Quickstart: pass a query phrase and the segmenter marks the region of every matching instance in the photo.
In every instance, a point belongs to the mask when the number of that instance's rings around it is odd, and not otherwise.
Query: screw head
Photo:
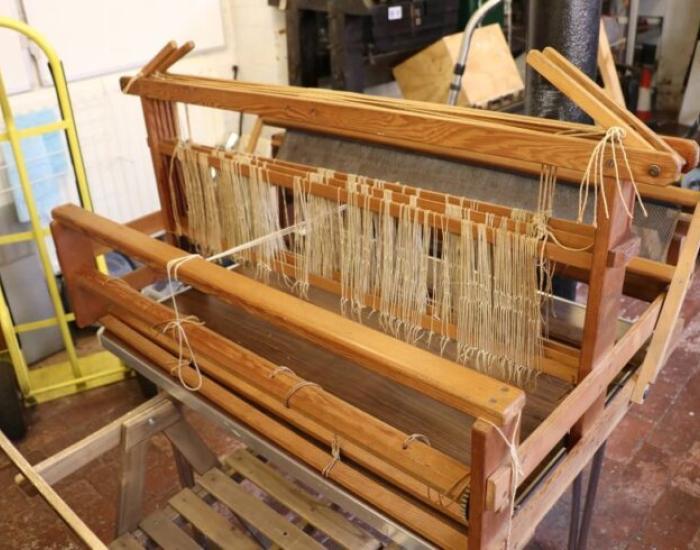
[[[658,177],[661,173],[661,167],[655,164],[653,164],[649,167],[648,171],[649,175],[653,177]]]

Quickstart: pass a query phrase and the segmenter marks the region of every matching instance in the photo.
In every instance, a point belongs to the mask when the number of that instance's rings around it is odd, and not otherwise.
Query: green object
[[[472,14],[474,13],[485,0],[460,0],[458,18],[459,30],[463,30]],[[503,26],[504,22],[504,9],[502,3],[490,10],[483,21],[482,25],[497,23]]]

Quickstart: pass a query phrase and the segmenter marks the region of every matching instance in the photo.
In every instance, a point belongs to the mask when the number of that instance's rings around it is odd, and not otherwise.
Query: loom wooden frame
[[[642,190],[695,211],[676,263],[653,266],[635,257],[622,202],[632,200],[631,183],[624,181],[622,198],[608,181],[605,188],[611,208],[610,219],[599,218],[588,260],[577,269],[590,286],[578,372],[578,384],[517,450],[527,478],[568,433],[574,443],[563,460],[511,518],[509,503],[511,466],[507,448],[494,423],[508,436],[518,438],[515,422],[525,400],[522,391],[436,357],[425,358],[422,351],[338,317],[333,327],[324,322],[328,313],[289,295],[270,297],[261,284],[199,259],[182,264],[178,278],[198,289],[230,302],[395,380],[478,418],[473,426],[470,468],[452,471],[469,484],[468,533],[454,498],[439,513],[427,487],[455,496],[446,490],[454,478],[448,475],[429,482],[435,466],[451,464],[419,442],[410,455],[397,455],[385,441],[351,438],[350,457],[433,508],[427,515],[394,492],[378,500],[347,470],[330,477],[433,542],[445,547],[491,548],[504,544],[508,522],[512,521],[512,545],[524,546],[537,524],[625,414],[634,394],[654,378],[669,351],[672,330],[691,277],[700,239],[700,209],[696,196],[657,185],[670,183],[681,172],[677,154],[664,149],[632,148],[628,150],[634,170],[646,186]],[[165,72],[184,47],[166,53],[131,83],[129,92],[141,96],[166,231],[173,243],[174,222],[168,189],[169,157],[178,134],[175,101],[257,113],[265,123],[356,138],[493,165],[531,170],[533,161],[552,162],[574,178],[593,148],[591,139],[554,135],[545,129],[563,124],[505,115],[484,123],[490,114],[438,110],[433,107],[408,104],[405,109],[390,101],[354,98],[340,106],[330,102],[331,92],[313,92],[308,100],[287,89],[170,75]],[[187,252],[73,206],[55,208],[52,230],[77,321],[82,325],[101,321],[130,345],[155,361],[173,350],[173,340],[153,332],[153,325],[169,318],[168,310],[145,299],[134,290],[163,275],[167,262]],[[188,331],[206,377],[250,399],[279,414],[285,420],[327,444],[332,433],[322,417],[331,411],[328,403],[310,394],[287,409],[280,406],[282,393],[295,378],[281,386],[261,380],[270,364],[203,327],[192,326]],[[648,308],[618,341],[609,328],[631,274],[636,288],[647,288]],[[96,246],[118,249],[144,262],[146,267],[117,285],[95,271]],[[398,128],[408,124],[456,132],[465,137],[447,148],[432,145],[436,133],[429,131],[411,141],[374,130],[371,121]],[[648,360],[604,403],[609,387],[652,336]],[[263,434],[311,465],[302,444],[292,442],[273,424]],[[516,148],[517,154],[483,149],[479,139],[493,131]],[[523,152],[548,146],[560,147],[569,157],[523,159]],[[431,360],[441,371],[437,377],[418,367],[419,360]],[[237,370],[221,368],[232,361],[221,350],[221,345],[243,365]],[[683,144],[681,157],[692,166],[692,149]],[[225,410],[249,423],[250,419],[232,405]],[[660,176],[649,176],[650,162],[660,167]],[[339,123],[329,124],[328,113],[340,116]],[[226,400],[218,393],[218,404],[226,408]],[[173,366],[165,362],[157,366],[167,370]],[[346,407],[347,414],[362,414]],[[313,323],[311,313],[323,322]]]

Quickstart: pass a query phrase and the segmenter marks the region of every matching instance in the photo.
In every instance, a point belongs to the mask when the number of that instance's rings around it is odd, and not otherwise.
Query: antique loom
[[[124,91],[141,97],[162,209],[165,243],[69,204],[53,210],[52,231],[78,324],[101,323],[107,336],[159,372],[248,427],[265,440],[429,544],[446,548],[523,547],[547,512],[595,454],[634,401],[641,402],[672,348],[681,306],[694,269],[700,235],[698,194],[672,185],[699,161],[696,143],[660,137],[614,103],[555,51],[530,52],[527,62],[586,110],[597,123],[592,126],[338,92],[236,82],[171,74],[166,70],[194,47],[170,44],[134,77],[121,80]],[[177,103],[257,114],[260,123],[288,130],[277,158],[219,150],[183,140],[177,115]],[[484,177],[528,187],[527,208],[499,204],[462,191],[483,186]],[[631,213],[641,210],[637,190],[650,214],[667,218],[670,245],[639,246],[652,229],[632,227]],[[121,250],[143,266],[120,280],[99,273],[94,256],[106,248]],[[549,295],[553,273],[588,283],[586,308]],[[164,277],[192,288],[159,304],[147,298],[139,290]],[[633,321],[618,321],[622,301],[633,299],[641,314]],[[381,173],[404,170],[403,181]]]

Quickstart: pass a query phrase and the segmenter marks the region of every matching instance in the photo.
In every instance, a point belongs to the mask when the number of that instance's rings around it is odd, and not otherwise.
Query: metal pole
[[[462,84],[462,79],[465,69],[471,41],[474,32],[489,11],[504,0],[488,0],[475,11],[469,19],[464,29],[462,41],[458,57],[453,70],[453,76],[452,81],[449,87],[448,100],[448,105],[456,105]],[[511,0],[506,0],[508,4]]]
[[[581,522],[577,550],[585,550],[587,545],[594,505],[596,500],[597,491],[605,453],[607,441],[605,441],[593,456],[583,516]]]
[[[639,0],[631,0],[630,3],[625,52],[625,65],[629,67],[633,66],[636,40],[637,27],[639,12]]]

